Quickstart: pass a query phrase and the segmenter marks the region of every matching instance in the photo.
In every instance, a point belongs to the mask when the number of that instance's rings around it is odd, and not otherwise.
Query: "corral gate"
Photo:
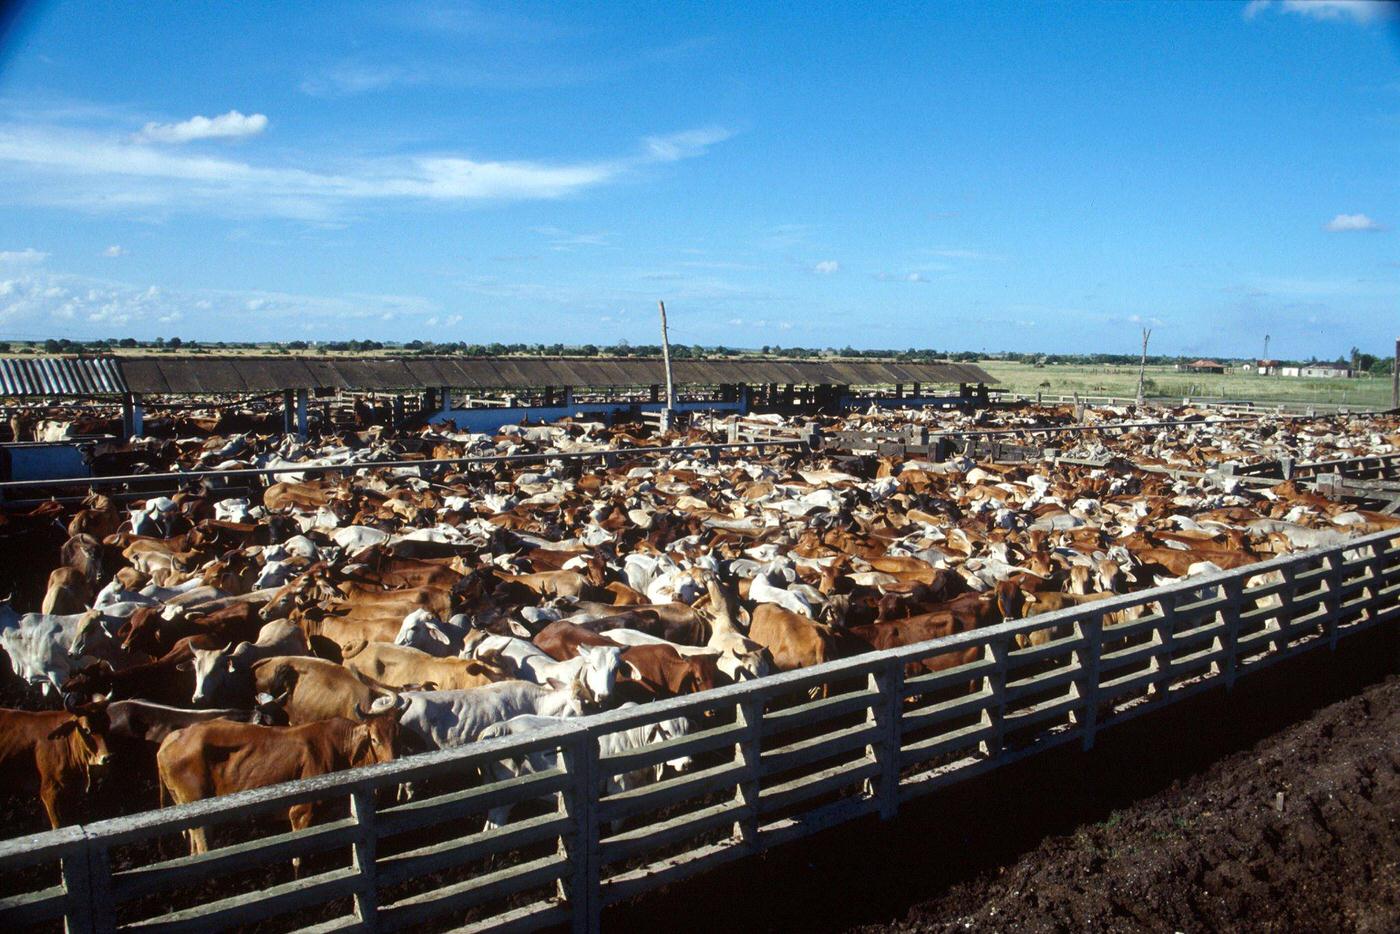
[[[1282,659],[1396,619],[1400,609],[1400,532],[1381,532],[1326,548],[917,645],[852,658],[700,694],[590,716],[541,731],[138,815],[52,831],[0,844],[0,877],[9,877],[0,920],[17,929],[62,919],[70,931],[207,931],[304,909],[320,913],[295,922],[300,929],[386,931],[410,927],[529,928],[570,922],[577,931],[597,931],[602,907],[685,876],[871,813],[890,819],[908,799],[1068,742],[1091,746],[1097,731],[1254,672]],[[215,848],[201,856],[149,855],[148,842],[200,824],[213,826],[284,813],[290,804],[334,800],[344,816],[291,835],[283,822],[271,834]],[[683,715],[699,724],[689,735],[617,755],[600,756],[598,736]],[[684,755],[697,756],[696,769],[632,791],[600,794],[602,779]],[[554,767],[506,780],[465,781],[471,768],[543,749]],[[282,874],[242,894],[205,896],[202,889],[251,868]],[[473,816],[502,803],[546,802],[497,829],[483,830]],[[906,664],[948,652],[966,653],[958,667],[906,676]],[[293,878],[287,861],[301,853],[340,861]],[[429,784],[407,803],[395,802],[395,788],[407,781]],[[1028,645],[1030,633],[1053,634],[1045,644]],[[454,791],[430,786],[461,781]],[[641,815],[645,824],[615,824]]]

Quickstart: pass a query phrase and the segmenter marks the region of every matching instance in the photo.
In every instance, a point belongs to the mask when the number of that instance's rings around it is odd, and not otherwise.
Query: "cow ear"
[[[53,740],[62,738],[74,732],[78,726],[78,720],[74,718],[65,721],[48,734],[47,738]]]
[[[552,690],[558,691],[567,688],[568,684],[555,678],[546,678],[546,686]]]
[[[624,660],[618,672],[619,675],[629,680],[639,681],[642,680],[640,671],[635,664],[628,660]]]
[[[433,637],[445,645],[450,645],[450,637],[436,624],[428,623],[428,630]]]

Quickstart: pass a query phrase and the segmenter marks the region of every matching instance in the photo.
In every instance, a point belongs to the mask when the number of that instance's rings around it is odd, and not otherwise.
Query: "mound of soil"
[[[1042,930],[1131,928],[1184,931],[1243,927],[1294,930],[1395,931],[1400,923],[1400,678],[1391,678],[1212,766],[1208,770],[1068,835],[1054,836],[1010,865],[955,885],[944,896],[913,906],[903,923],[865,927],[869,930]]]

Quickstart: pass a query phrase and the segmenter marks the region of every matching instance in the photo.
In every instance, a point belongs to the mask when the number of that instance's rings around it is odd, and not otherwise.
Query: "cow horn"
[[[63,704],[65,710],[70,713],[75,714],[79,713],[78,709],[78,701],[74,692],[64,692],[62,696]]]

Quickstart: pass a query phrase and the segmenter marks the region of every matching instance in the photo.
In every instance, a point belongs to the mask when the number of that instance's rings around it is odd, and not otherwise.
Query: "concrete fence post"
[[[761,769],[762,725],[764,700],[762,696],[750,694],[743,697],[736,705],[737,721],[745,727],[735,746],[735,760],[744,767],[743,778],[737,783],[735,799],[741,808],[734,827],[735,835],[746,850],[754,854],[762,848],[759,839],[759,812],[761,788]]]
[[[901,751],[903,695],[904,687],[904,663],[900,658],[888,659],[880,668],[871,672],[869,677],[870,687],[879,692],[879,698],[868,711],[867,721],[878,728],[878,733],[867,749],[868,756],[880,766],[879,775],[870,780],[870,791],[879,801],[879,813],[882,820],[889,820],[896,816],[899,805],[899,782]]]
[[[1157,640],[1157,651],[1152,654],[1157,675],[1152,681],[1149,688],[1149,695],[1153,700],[1164,701],[1168,695],[1171,687],[1173,662],[1172,658],[1175,648],[1175,636],[1177,624],[1177,593],[1173,591],[1161,595],[1157,600],[1162,612],[1162,618],[1154,628]]]
[[[1223,625],[1224,631],[1218,641],[1224,655],[1215,667],[1222,678],[1227,691],[1233,688],[1236,679],[1238,666],[1238,641],[1241,624],[1243,577],[1234,577],[1222,583],[1221,590],[1226,604],[1217,614],[1217,618]]]
[[[350,798],[352,815],[356,823],[356,835],[352,845],[353,866],[357,873],[354,903],[356,917],[369,930],[378,930],[378,909],[376,805],[375,790],[371,785],[353,790]]]
[[[572,819],[573,829],[564,846],[570,863],[570,874],[562,895],[570,903],[572,914],[572,930],[577,934],[596,934],[600,929],[601,902],[600,895],[600,831],[597,813],[597,798],[599,785],[597,740],[584,728],[566,740],[563,749],[564,765],[572,780],[565,798],[567,812]]]
[[[993,667],[984,678],[984,689],[988,697],[982,719],[983,725],[991,727],[991,735],[979,743],[982,754],[989,760],[1000,756],[1004,742],[1004,717],[1008,646],[1006,638],[997,638],[988,642],[985,650],[993,662]]]
[[[1075,630],[1080,640],[1077,663],[1078,673],[1074,683],[1082,705],[1071,716],[1080,724],[1082,747],[1086,752],[1094,747],[1097,725],[1100,672],[1102,649],[1102,615],[1091,614],[1075,623]]]

